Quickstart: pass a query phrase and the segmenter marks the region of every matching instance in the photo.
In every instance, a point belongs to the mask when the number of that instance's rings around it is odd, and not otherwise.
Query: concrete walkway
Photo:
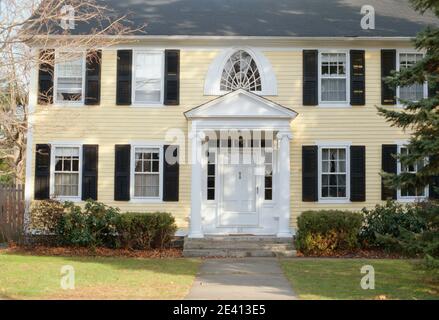
[[[190,300],[235,300],[239,299],[258,300],[292,300],[297,299],[276,258],[238,258],[234,259],[209,259],[204,261],[189,293],[186,298]]]

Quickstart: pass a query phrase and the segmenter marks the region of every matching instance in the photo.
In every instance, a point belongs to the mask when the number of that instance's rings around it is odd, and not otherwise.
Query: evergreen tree
[[[428,159],[425,166],[418,170],[417,174],[403,173],[399,175],[383,174],[386,183],[394,187],[421,187],[431,183],[433,177],[439,176],[439,28],[435,26],[430,26],[418,33],[414,41],[414,45],[417,50],[425,52],[425,57],[413,66],[394,73],[387,79],[388,83],[394,86],[408,86],[418,83],[428,82],[429,88],[429,97],[418,101],[399,100],[406,107],[400,111],[392,109],[377,107],[379,114],[385,117],[386,121],[390,122],[392,126],[401,128],[410,132],[411,137],[407,146],[410,154],[396,156],[402,165],[412,165]],[[439,20],[439,0],[411,0],[412,6],[422,14],[432,11]]]

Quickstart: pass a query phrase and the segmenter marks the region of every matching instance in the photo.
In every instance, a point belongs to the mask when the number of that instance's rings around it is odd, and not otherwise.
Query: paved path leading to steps
[[[298,298],[293,291],[289,282],[284,275],[277,258],[237,258],[235,259],[211,259],[205,260],[201,266],[193,285],[186,299],[193,300],[233,300],[237,299],[260,300],[294,300]]]

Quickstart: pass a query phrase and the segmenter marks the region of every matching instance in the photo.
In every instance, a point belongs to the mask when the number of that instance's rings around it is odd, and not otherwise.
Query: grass
[[[60,257],[36,256],[17,254],[0,253],[0,298],[17,299],[183,299],[191,286],[201,261],[197,259],[152,259],[89,257]],[[63,290],[60,285],[61,275],[61,268],[66,265],[74,266],[75,275],[75,290]]]
[[[382,260],[360,259],[292,259],[281,261],[282,267],[293,288],[300,298],[309,300],[322,299],[433,299],[439,299],[439,285],[426,282],[423,272],[414,268],[414,262],[407,260]],[[360,281],[365,274],[361,274],[360,270],[363,265],[370,265],[374,267],[375,273],[375,290],[363,290],[360,285]]]

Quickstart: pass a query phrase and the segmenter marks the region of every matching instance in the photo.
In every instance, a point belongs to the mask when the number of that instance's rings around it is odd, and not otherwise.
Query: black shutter
[[[366,165],[365,150],[365,146],[351,146],[350,149],[350,200],[354,202],[362,202],[366,201]]]
[[[350,73],[350,81],[351,101],[351,105],[356,106],[360,106],[365,105],[365,50],[350,50],[350,66],[351,64]]]
[[[386,173],[390,173],[397,174],[397,160],[392,156],[397,154],[397,145],[382,145],[382,171]],[[390,188],[384,185],[382,181],[382,200],[394,199],[394,201],[397,197],[395,188]]]
[[[82,200],[89,200],[87,199],[98,200],[98,145],[83,145],[83,154],[82,181]]]
[[[314,106],[318,104],[318,50],[304,50],[303,53],[303,105],[308,106]]]
[[[313,202],[318,201],[318,146],[303,146],[302,149],[302,201],[307,202]]]
[[[44,200],[50,198],[50,164],[51,152],[50,145],[46,144],[37,144],[36,147],[35,173],[34,194],[34,200]]]
[[[179,150],[178,146],[172,145],[165,145],[164,149],[163,170],[164,168],[163,177],[163,201],[174,202],[178,201],[179,199]],[[167,159],[170,160],[168,163]]]
[[[438,200],[439,198],[439,176],[433,176],[431,179],[429,186],[429,198],[431,199]],[[430,158],[430,162],[437,162],[439,155],[437,155]]]
[[[164,95],[164,105],[179,105],[179,94],[180,72],[180,50],[165,50],[165,65],[164,78],[165,82]]]
[[[99,105],[100,101],[100,93],[101,87],[100,83],[101,79],[101,65],[102,53],[102,50],[92,51],[87,52],[86,66],[85,93],[85,105]]]
[[[118,50],[117,55],[117,84],[116,105],[131,105],[132,83],[132,50]]]
[[[53,96],[54,74],[54,70],[55,50],[51,49],[40,51],[39,79],[38,80],[38,103],[43,105],[44,104],[53,104]]]
[[[115,173],[114,196],[115,201],[130,201],[130,161],[131,145],[115,145]]]
[[[382,105],[396,105],[396,87],[388,84],[385,82],[385,78],[391,75],[391,71],[396,70],[396,50],[381,50],[381,73],[382,81],[381,87],[382,97],[381,101]]]

